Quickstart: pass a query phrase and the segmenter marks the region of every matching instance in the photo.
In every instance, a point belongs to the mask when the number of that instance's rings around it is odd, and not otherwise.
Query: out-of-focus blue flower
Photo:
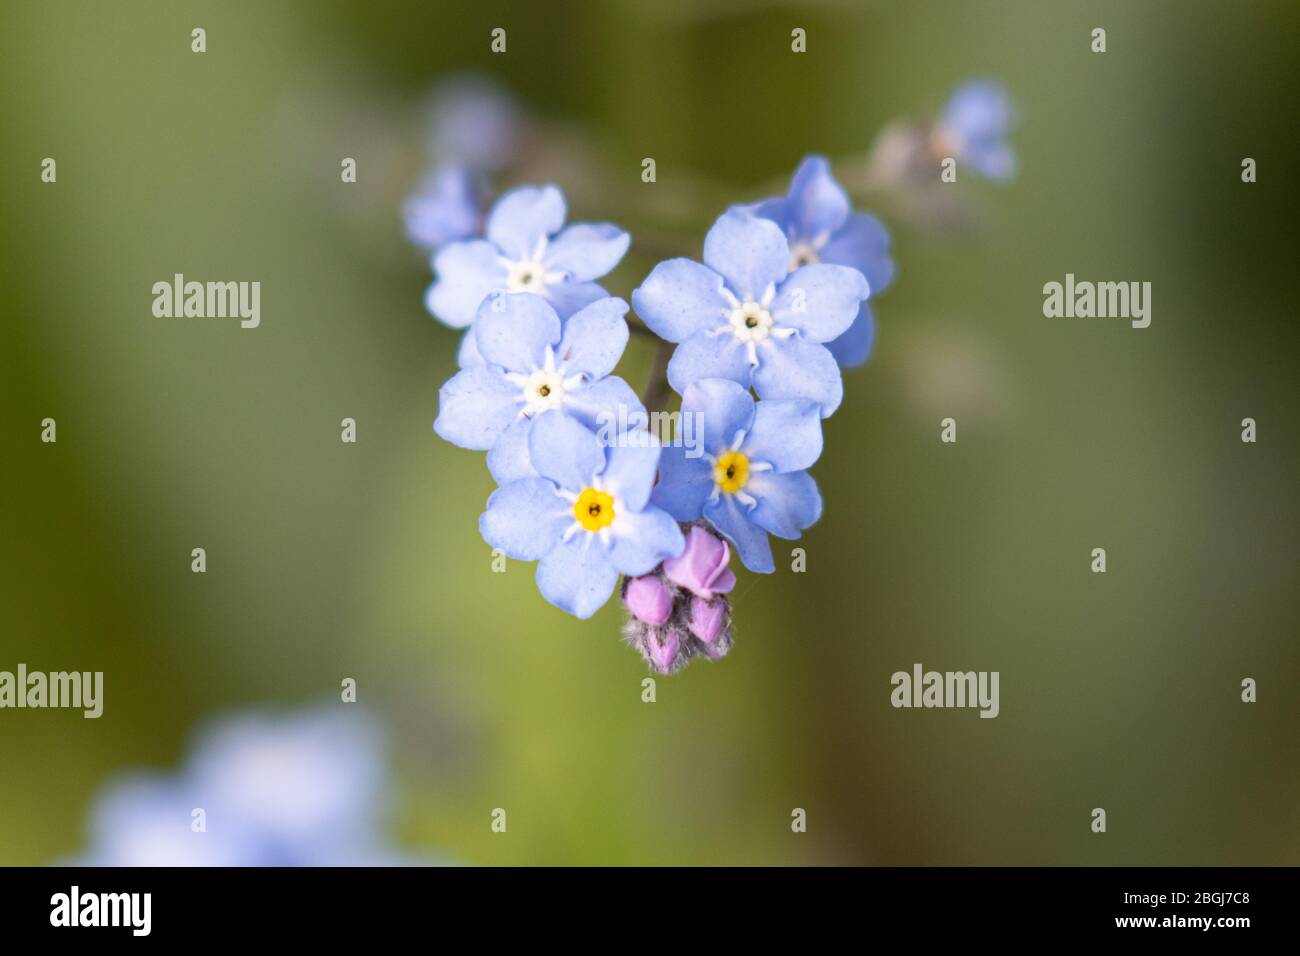
[[[447,244],[434,256],[435,281],[426,293],[426,306],[434,316],[453,328],[464,328],[473,321],[480,305],[492,292],[531,293],[545,298],[562,321],[596,300],[608,297],[604,288],[594,281],[618,265],[630,244],[629,234],[609,223],[576,223],[565,228],[566,206],[562,192],[554,185],[521,187],[506,193],[498,200],[487,217],[486,238]]]
[[[701,416],[704,456],[688,458],[683,447],[666,447],[660,462],[660,478],[650,501],[682,522],[704,517],[732,543],[746,567],[755,572],[770,573],[775,567],[767,533],[794,540],[821,517],[822,500],[815,481],[806,471],[820,456],[823,443],[820,416],[815,401],[755,401],[747,390],[730,380],[704,379],[689,385],[682,398],[682,415]]]
[[[886,289],[894,276],[895,266],[890,254],[890,237],[882,224],[868,213],[853,212],[849,196],[831,174],[830,165],[824,157],[813,155],[805,158],[795,172],[787,195],[738,208],[773,221],[785,232],[790,250],[789,271],[820,262],[857,268],[866,277],[873,299]],[[841,366],[848,368],[863,365],[869,356],[874,337],[874,318],[870,304],[863,301],[850,328],[826,345]]]
[[[464,167],[442,167],[427,176],[415,193],[406,200],[403,207],[403,217],[408,237],[416,245],[432,250],[451,242],[466,239],[478,234],[482,230],[484,212],[473,174]]]
[[[552,413],[536,418],[528,438],[530,458],[539,476],[508,482],[492,494],[480,522],[480,532],[489,545],[518,560],[539,561],[535,580],[545,600],[580,619],[588,618],[608,601],[621,573],[633,577],[648,573],[664,559],[681,553],[685,543],[678,525],[668,513],[649,504],[661,450],[649,432],[639,432],[641,440],[603,447],[594,433],[569,415]]]
[[[974,80],[961,85],[953,94],[936,124],[934,135],[936,140],[935,152],[956,158],[960,164],[969,166],[991,181],[1004,182],[1014,177],[1017,166],[1016,155],[1006,139],[1017,122],[1016,112],[1007,92],[1000,84],[989,80]]]
[[[704,264],[680,257],[660,263],[631,297],[637,313],[658,336],[679,344],[668,366],[668,382],[679,394],[700,378],[724,378],[754,389],[764,399],[808,399],[819,403],[823,417],[832,414],[842,401],[843,388],[839,365],[825,345],[847,331],[870,287],[858,269],[825,263],[801,266],[790,273],[790,249],[783,231],[770,220],[735,210],[723,214],[709,231],[704,244]]]
[[[440,162],[462,165],[478,171],[494,172],[510,164],[515,158],[521,137],[523,120],[519,107],[511,96],[495,83],[481,76],[464,75],[451,78],[439,84],[431,94],[428,107],[430,150]]]
[[[471,450],[488,450],[488,467],[499,483],[537,475],[529,459],[529,434],[538,415],[554,410],[569,413],[591,428],[622,421],[640,424],[645,410],[636,394],[623,379],[610,375],[628,342],[627,303],[617,298],[602,298],[576,313],[564,325],[546,300],[529,293],[490,295],[480,306],[472,331],[485,364],[462,369],[440,389],[440,408],[433,430],[447,441]]]
[[[380,827],[386,782],[382,737],[376,724],[361,711],[336,707],[287,716],[247,715],[225,720],[201,735],[184,771],[173,777],[139,774],[120,780],[105,790],[92,809],[90,850],[72,863],[94,866],[217,866],[382,865],[407,861],[385,842]],[[202,810],[203,827],[196,829],[196,811]]]

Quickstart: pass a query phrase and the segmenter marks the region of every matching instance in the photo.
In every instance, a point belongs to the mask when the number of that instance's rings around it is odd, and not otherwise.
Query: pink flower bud
[[[706,601],[711,599],[717,594],[729,592],[736,584],[734,573],[728,567],[730,552],[728,543],[698,525],[691,527],[687,537],[685,549],[680,557],[665,560],[663,567],[665,576],[674,583]]]
[[[654,628],[647,636],[646,647],[650,662],[656,671],[662,674],[667,674],[672,672],[681,647],[681,642],[678,632],[674,629],[659,630]]]
[[[708,601],[698,597],[692,597],[690,606],[689,627],[694,636],[707,645],[712,645],[723,629],[728,611],[726,600]]]
[[[641,621],[652,626],[659,626],[667,621],[672,611],[673,600],[669,589],[658,576],[648,575],[629,580],[624,595],[624,602],[630,612]]]

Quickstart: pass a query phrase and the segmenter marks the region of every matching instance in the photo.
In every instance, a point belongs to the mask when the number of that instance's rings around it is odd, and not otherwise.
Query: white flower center
[[[751,300],[740,304],[729,312],[729,320],[733,334],[737,340],[746,343],[764,341],[769,335],[775,321],[769,312],[759,303]]]
[[[813,242],[801,241],[792,244],[790,248],[790,258],[787,271],[792,272],[799,268],[820,262],[819,249]]]
[[[544,411],[561,407],[572,390],[581,386],[583,375],[566,376],[564,366],[557,369],[553,347],[547,346],[543,365],[530,372],[507,372],[504,379],[520,388],[520,401],[523,406],[519,414],[523,417],[532,417]]]
[[[527,259],[509,263],[507,267],[506,291],[510,293],[526,293],[543,294],[547,284],[547,272],[544,264],[538,260]]]

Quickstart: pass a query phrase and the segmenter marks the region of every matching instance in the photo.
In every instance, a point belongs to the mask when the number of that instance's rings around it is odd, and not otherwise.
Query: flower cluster
[[[555,185],[525,185],[508,190],[482,215],[471,182],[446,173],[427,187],[411,234],[435,250],[425,306],[435,318],[463,333],[457,372],[442,388],[434,432],[454,445],[486,453],[488,468],[497,485],[479,522],[486,543],[513,559],[537,562],[536,583],[546,601],[580,618],[590,618],[618,589],[629,615],[624,635],[656,672],[671,673],[695,656],[721,658],[732,646],[732,552],[751,573],[775,572],[770,535],[793,541],[822,517],[822,497],[809,471],[823,452],[822,421],[837,411],[844,398],[843,371],[866,363],[877,335],[870,300],[885,290],[895,277],[889,235],[878,219],[854,206],[824,157],[810,155],[798,166],[786,194],[726,208],[706,232],[700,258],[680,257],[659,262],[629,295],[639,331],[658,340],[665,384],[681,396],[677,435],[662,440],[649,425],[667,409],[648,409],[615,370],[629,340],[628,305],[599,284],[627,254],[632,237],[613,223],[567,223],[567,200]],[[1014,160],[1003,139],[1013,117],[993,87],[960,90],[933,130],[989,178],[1008,176]],[[645,399],[665,392],[652,380]],[[697,441],[684,441],[690,423]]]

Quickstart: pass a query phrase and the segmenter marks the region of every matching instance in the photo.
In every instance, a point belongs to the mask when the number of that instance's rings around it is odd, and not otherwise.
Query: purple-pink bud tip
[[[728,543],[697,524],[691,528],[687,536],[685,549],[680,557],[665,560],[663,566],[665,576],[674,583],[706,601],[712,599],[714,595],[728,592],[735,586],[736,580],[734,574],[729,568],[730,549]]]
[[[690,606],[689,627],[694,636],[707,645],[712,645],[722,630],[725,621],[727,608],[724,600],[710,602],[698,597],[692,597]]]
[[[658,576],[647,575],[631,579],[628,583],[624,595],[624,602],[630,612],[641,621],[652,626],[659,626],[667,621],[672,612],[673,598],[668,588]]]

